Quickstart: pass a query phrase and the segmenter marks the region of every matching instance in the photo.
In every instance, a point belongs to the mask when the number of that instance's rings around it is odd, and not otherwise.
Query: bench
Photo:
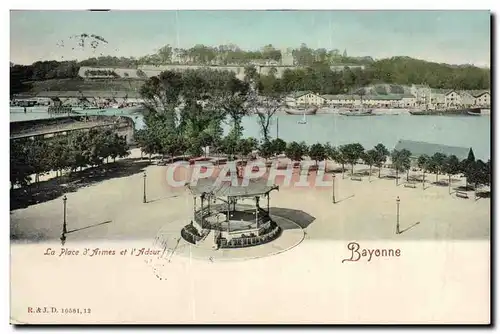
[[[456,196],[462,198],[468,199],[469,198],[467,193],[462,191],[456,191]]]
[[[353,176],[352,175],[351,180],[356,181],[362,181],[362,178],[358,176]]]
[[[404,187],[415,188],[416,188],[416,184],[414,183],[406,183],[405,182]]]

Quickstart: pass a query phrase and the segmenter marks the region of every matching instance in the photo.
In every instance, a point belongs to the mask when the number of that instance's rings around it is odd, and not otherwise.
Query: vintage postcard
[[[491,324],[490,276],[491,186],[491,15],[489,11],[241,11],[164,10],[150,11],[99,11],[11,10],[10,19],[10,323],[14,324]]]

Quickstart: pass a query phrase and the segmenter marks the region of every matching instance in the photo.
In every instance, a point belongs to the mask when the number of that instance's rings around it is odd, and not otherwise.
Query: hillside
[[[491,81],[491,69],[480,68],[470,65],[454,65],[435,63],[407,57],[395,57],[386,59],[377,60],[370,64],[365,66],[364,70],[357,68],[352,69],[346,68],[340,71],[331,68],[325,63],[318,63],[310,67],[301,66],[285,69],[280,77],[284,87],[291,91],[311,90],[323,94],[337,94],[355,90],[361,87],[367,87],[366,94],[403,94],[401,86],[410,86],[415,83],[441,89],[474,90],[490,89]],[[138,91],[144,81],[136,69],[127,69],[111,67],[95,71],[98,75],[93,79],[82,79],[80,71],[87,72],[82,63],[51,61],[47,62],[38,62],[28,66],[15,65],[10,67],[10,82],[11,94],[30,92],[35,93],[46,91]],[[271,80],[267,74],[260,77],[267,81]],[[389,84],[385,86],[377,85],[382,83]],[[101,76],[109,78],[98,78]]]
[[[368,69],[376,81],[392,84],[393,83],[404,85],[419,84],[424,84],[436,88],[461,89],[489,89],[491,84],[491,70],[470,65],[454,65],[439,63],[425,61],[408,57],[393,57],[391,58],[378,60],[369,66]]]

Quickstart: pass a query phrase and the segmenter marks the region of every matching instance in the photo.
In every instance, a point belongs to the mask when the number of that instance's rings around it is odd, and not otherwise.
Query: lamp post
[[[147,203],[146,194],[146,172],[144,172],[143,177],[143,203]]]
[[[334,205],[336,201],[335,200],[335,174],[332,174],[332,201]]]
[[[65,235],[67,234],[67,230],[66,211],[66,205],[67,197],[68,196],[64,195],[63,200],[63,227],[61,236],[60,240],[61,240],[62,245],[64,245],[66,239]]]
[[[400,234],[400,229],[399,218],[399,214],[400,200],[399,195],[396,200],[397,204],[397,219],[396,230],[396,234]]]

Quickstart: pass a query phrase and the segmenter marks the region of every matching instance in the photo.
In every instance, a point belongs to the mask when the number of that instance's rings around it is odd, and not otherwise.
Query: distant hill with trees
[[[490,89],[491,81],[490,69],[481,68],[470,65],[452,65],[425,61],[408,57],[397,57],[375,60],[370,57],[356,57],[348,56],[345,50],[341,55],[339,50],[312,49],[303,44],[299,48],[289,49],[295,68],[286,70],[283,76],[284,89],[289,91],[298,90],[310,90],[324,94],[346,93],[356,88],[378,83],[401,85],[422,84],[435,88],[465,89],[469,90]],[[78,72],[81,66],[127,68],[136,68],[140,65],[182,64],[223,65],[240,65],[250,68],[256,64],[267,64],[267,66],[279,66],[282,59],[282,53],[271,45],[267,45],[257,51],[245,51],[234,45],[224,45],[216,47],[197,45],[189,49],[175,49],[168,45],[159,49],[157,53],[138,58],[104,56],[77,61],[39,61],[29,65],[17,65],[10,62],[11,95],[32,90],[40,82],[51,80],[56,83],[62,79],[79,82]],[[332,64],[364,64],[364,70],[345,68],[342,72],[329,69]],[[133,79],[117,78],[109,80],[124,81]],[[102,88],[89,87],[95,91]],[[267,76],[275,76],[273,72]],[[273,79],[263,78],[264,81]],[[56,90],[48,87],[47,90]]]

